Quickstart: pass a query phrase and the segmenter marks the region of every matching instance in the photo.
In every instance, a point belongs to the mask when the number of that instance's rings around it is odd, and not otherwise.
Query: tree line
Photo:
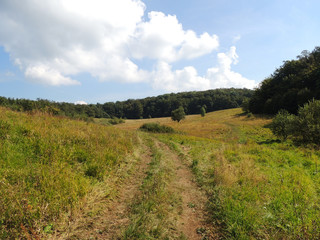
[[[237,89],[231,88],[229,89],[219,89],[204,91],[199,91],[176,93],[166,94],[155,97],[149,97],[142,99],[131,99],[124,101],[111,102],[83,105],[77,105],[72,103],[51,101],[44,99],[31,100],[25,99],[19,99],[0,97],[0,105],[10,108],[16,111],[25,111],[29,112],[34,111],[41,111],[56,115],[82,119],[89,118],[123,118],[130,119],[149,118],[166,117],[171,116],[172,111],[181,107],[183,108],[186,114],[200,114],[201,108],[205,108],[206,112],[239,107],[242,104],[243,100],[252,96],[253,91],[248,89]]]
[[[276,114],[279,110],[284,109],[293,114],[297,114],[299,108],[313,99],[320,99],[320,47],[316,47],[312,52],[304,51],[298,56],[296,60],[285,61],[282,66],[275,70],[275,72],[269,77],[265,79],[255,91],[251,99],[250,98],[248,109],[253,113],[257,113]]]

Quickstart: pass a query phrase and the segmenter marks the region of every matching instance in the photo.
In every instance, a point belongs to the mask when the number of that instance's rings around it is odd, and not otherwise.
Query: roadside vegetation
[[[65,219],[66,223],[75,217],[82,207],[90,202],[89,195],[98,188],[101,196],[108,196],[114,187],[106,184],[102,187],[101,183],[123,163],[126,155],[133,152],[134,147],[137,143],[136,133],[122,131],[111,127],[107,127],[96,124],[54,117],[41,113],[26,114],[14,112],[0,107],[0,196],[0,239],[39,239],[46,238],[46,234],[50,234],[56,230],[58,224]]]

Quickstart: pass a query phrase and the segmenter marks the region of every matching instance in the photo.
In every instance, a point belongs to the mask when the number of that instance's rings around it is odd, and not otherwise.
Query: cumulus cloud
[[[48,66],[44,65],[38,65],[31,67],[27,67],[25,72],[25,76],[39,83],[48,84],[55,86],[64,85],[72,85],[81,84],[77,81],[71,79],[62,75],[57,71],[54,69],[50,69]]]
[[[178,70],[172,71],[171,66],[167,63],[162,62],[158,64],[156,69],[153,74],[154,80],[154,88],[158,89],[162,89],[175,92],[177,91],[200,90],[204,90],[218,88],[226,88],[231,87],[242,88],[246,88],[253,89],[256,85],[255,80],[250,80],[242,76],[242,75],[231,70],[231,66],[238,63],[238,56],[236,52],[236,47],[232,46],[227,53],[218,53],[217,58],[218,58],[218,62],[217,66],[208,69],[206,75],[202,77],[198,75],[198,74],[195,68],[191,66]]]
[[[231,66],[238,63],[238,56],[236,52],[236,47],[232,46],[229,51],[230,52],[224,53],[218,53],[218,66],[208,69],[206,77],[210,79],[212,88],[223,87],[227,88],[228,87],[248,88],[251,89],[257,86],[254,80],[250,80],[244,77],[240,74],[231,70]]]
[[[75,79],[77,74],[88,73],[101,81],[117,81],[134,83],[139,82],[148,82],[158,89],[164,89],[169,91],[200,90],[218,87],[252,87],[254,82],[231,70],[231,65],[236,63],[238,58],[234,47],[227,53],[219,53],[217,66],[210,68],[205,76],[199,76],[195,67],[188,66],[178,70],[173,70],[171,65],[177,61],[194,59],[209,54],[218,49],[219,43],[218,37],[214,34],[204,33],[199,34],[192,30],[185,30],[175,15],[167,15],[161,12],[148,12],[148,19],[144,20],[146,5],[140,0],[23,0],[0,0],[0,43],[10,55],[12,60],[24,73],[26,78],[33,82],[55,86],[82,84]],[[146,70],[134,62],[141,59],[152,59],[156,63],[153,70]]]
[[[168,63],[164,62],[159,62],[153,74],[153,80],[154,78],[153,87],[156,89],[162,89],[173,92],[181,91],[194,90],[205,90],[210,88],[210,80],[203,77],[198,76],[197,70],[193,66],[189,66],[179,70],[172,71],[172,67]]]
[[[197,36],[195,32],[191,30],[185,31],[175,16],[165,14],[161,12],[155,12],[153,11],[148,14],[150,21],[146,22],[142,22],[138,24],[135,34],[130,43],[131,45],[131,50],[133,57],[138,58],[145,58],[143,57],[171,62],[183,59],[192,59],[209,53],[218,48],[219,44],[218,38],[215,34],[211,36],[207,33],[203,33],[201,36]]]
[[[76,80],[72,80],[71,76],[84,72],[88,72],[101,80],[134,81],[144,81],[145,73],[129,59],[126,47],[129,39],[134,33],[138,24],[144,14],[145,6],[140,0],[119,0],[115,1],[95,0],[26,0],[22,1],[16,0],[2,0],[0,4],[0,43],[10,55],[13,61],[25,72],[25,76],[33,81],[56,86],[79,84]]]

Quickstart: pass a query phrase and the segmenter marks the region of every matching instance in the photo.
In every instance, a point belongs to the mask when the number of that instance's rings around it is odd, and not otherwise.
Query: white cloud
[[[159,62],[153,74],[153,80],[154,78],[153,87],[156,89],[162,89],[173,92],[192,90],[204,90],[210,88],[210,82],[208,79],[198,76],[197,70],[191,66],[186,67],[181,70],[172,71],[171,67],[168,63],[164,62]]]
[[[66,85],[77,85],[81,83],[75,79],[77,74],[88,73],[101,81],[142,82],[148,82],[158,89],[164,89],[169,91],[200,90],[218,87],[254,87],[254,81],[246,79],[239,74],[231,70],[232,64],[236,64],[238,57],[233,46],[228,53],[219,53],[217,66],[210,68],[205,76],[199,76],[195,67],[187,66],[179,70],[172,70],[171,64],[176,61],[194,59],[209,54],[216,50],[219,45],[218,37],[205,32],[199,35],[192,30],[185,30],[176,17],[159,12],[149,12],[147,20],[142,19],[146,8],[142,0],[0,0],[0,43],[10,55],[11,59],[25,74],[26,78],[33,82],[55,86]],[[142,69],[133,61],[137,59],[153,59],[156,63],[152,72]]]
[[[144,14],[145,6],[140,0],[119,0],[115,1],[95,0],[26,0],[22,1],[16,0],[1,0],[0,5],[0,43],[10,55],[13,61],[24,71],[27,78],[33,81],[56,86],[61,85],[79,84],[69,76],[87,72],[101,80],[116,80],[134,82],[145,80],[145,73],[129,59],[127,47],[128,40],[134,33],[137,25]]]
[[[48,66],[44,65],[36,65],[38,66],[28,67],[26,68],[25,75],[26,77],[31,79],[39,83],[53,85],[53,86],[66,85],[77,85],[81,84],[77,81],[64,76],[54,69],[50,69]]]
[[[175,70],[174,72],[169,64],[164,62],[160,62],[157,67],[153,74],[154,81],[153,86],[157,89],[163,89],[169,91],[175,92],[179,91],[200,90],[204,90],[218,88],[227,88],[231,87],[240,88],[252,88],[256,87],[255,81],[247,79],[240,74],[235,72],[231,70],[231,64],[238,64],[238,56],[236,53],[236,47],[231,47],[229,52],[225,53],[218,53],[218,66],[208,69],[206,75],[202,77],[198,75],[198,74],[195,68],[191,66],[183,68],[182,70]]]
[[[218,66],[211,68],[207,70],[206,78],[210,79],[211,84],[211,88],[226,88],[230,87],[241,88],[247,88],[252,89],[257,86],[254,80],[250,80],[244,77],[240,74],[233,71],[231,69],[232,64],[238,64],[238,56],[236,53],[236,47],[231,47],[229,52],[225,53],[218,53]]]
[[[170,15],[166,16],[163,12],[155,12],[153,11],[148,14],[150,21],[138,24],[135,34],[130,43],[130,47],[133,57],[140,59],[145,57],[153,59],[171,62],[183,59],[192,59],[209,53],[218,48],[219,44],[218,38],[215,34],[211,36],[207,33],[203,33],[199,38],[193,30],[185,31],[175,16]]]
[[[78,105],[88,105],[88,103],[84,101],[83,101],[79,100],[81,101],[77,101],[73,104]]]

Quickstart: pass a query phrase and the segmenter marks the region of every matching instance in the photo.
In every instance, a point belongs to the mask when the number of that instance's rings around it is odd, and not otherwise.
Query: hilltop
[[[205,107],[207,112],[224,109],[239,107],[245,99],[250,98],[252,95],[253,91],[248,89],[237,89],[231,88],[229,89],[217,89],[213,90],[175,93],[160,95],[156,97],[149,97],[142,99],[130,99],[125,101],[109,102],[102,104],[76,105],[72,103],[68,103],[64,102],[60,103],[42,99],[35,101],[24,99],[16,99],[0,97],[0,106],[8,107],[14,110],[27,112],[40,111],[59,116],[67,116],[73,118],[86,120],[89,118],[115,118],[113,117],[132,119],[148,118],[165,117],[170,116],[172,111],[181,106],[182,106],[187,114],[195,114],[200,113],[201,107]]]

